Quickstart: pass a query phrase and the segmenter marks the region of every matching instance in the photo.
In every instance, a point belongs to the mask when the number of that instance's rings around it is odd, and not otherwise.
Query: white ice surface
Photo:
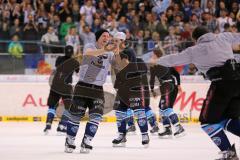
[[[80,154],[79,151],[80,142],[84,131],[85,123],[82,123],[76,141],[77,149],[71,154],[64,153],[64,148],[65,136],[56,136],[56,123],[54,123],[51,133],[47,136],[44,136],[42,131],[44,127],[44,123],[13,123],[9,122],[7,123],[0,123],[0,160],[212,160],[219,157],[217,148],[203,132],[198,124],[184,125],[187,132],[187,136],[177,139],[160,139],[156,136],[150,136],[151,140],[149,148],[143,148],[141,144],[141,137],[139,133],[136,135],[130,135],[126,138],[128,140],[126,148],[113,148],[111,143],[112,139],[116,137],[116,123],[101,123],[98,132],[93,141],[92,144],[94,148],[90,154]],[[235,142],[236,146],[239,152],[239,148],[240,139],[230,134],[228,134],[231,142]]]

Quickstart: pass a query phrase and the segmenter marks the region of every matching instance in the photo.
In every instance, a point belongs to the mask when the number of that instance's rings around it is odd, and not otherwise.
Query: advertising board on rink
[[[47,100],[49,92],[48,76],[43,76],[39,77],[35,76],[15,76],[14,75],[10,76],[0,77],[0,94],[1,98],[0,117],[0,121],[32,121],[30,122],[39,121],[43,121],[45,120],[48,107],[47,104]],[[183,79],[182,88],[182,92],[178,94],[174,107],[174,109],[179,115],[182,122],[197,121],[201,108],[209,86],[209,84],[207,81],[203,81],[200,77],[192,78],[194,77],[180,77]],[[154,98],[152,97],[150,101],[152,108],[155,112],[157,116],[159,112],[158,105],[161,96]],[[104,90],[111,93],[116,94],[113,88],[110,80],[104,85]],[[104,115],[104,121],[113,121],[115,120],[113,111],[112,111]],[[106,105],[110,105],[113,103],[106,103]],[[111,106],[107,106],[105,107],[111,108]]]

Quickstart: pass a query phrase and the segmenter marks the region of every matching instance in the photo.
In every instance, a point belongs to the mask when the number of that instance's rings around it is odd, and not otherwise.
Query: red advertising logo
[[[197,111],[201,111],[201,109],[203,104],[204,98],[197,98],[196,94],[198,93],[195,91],[191,93],[189,97],[186,96],[186,92],[184,92],[180,93],[176,99],[175,103],[173,104],[176,105],[178,103],[180,103],[180,111],[182,111],[189,105],[191,106],[190,111],[194,111],[193,110]]]
[[[48,107],[47,102],[47,100],[45,98],[41,97],[36,97],[31,94],[28,94],[24,99],[23,104],[22,102],[22,107]],[[62,106],[63,102],[61,99],[59,102],[60,106],[61,104]]]
[[[43,98],[41,97],[37,97],[39,98],[33,97],[33,96],[32,94],[28,94],[24,100],[23,105],[22,103],[22,107],[39,107],[37,106],[43,107],[47,107],[47,103],[43,103]]]

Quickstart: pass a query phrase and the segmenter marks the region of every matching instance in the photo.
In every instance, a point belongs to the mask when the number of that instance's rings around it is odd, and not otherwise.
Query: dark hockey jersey
[[[150,87],[152,91],[154,89],[155,77],[157,77],[159,81],[160,85],[161,84],[165,82],[171,82],[177,85],[180,85],[180,76],[178,72],[172,67],[165,67],[160,65],[156,65],[152,67],[150,67]]]
[[[69,93],[69,89],[70,91],[72,88],[70,84],[72,83],[72,76],[74,71],[77,72],[79,72],[79,62],[73,58],[70,58],[66,56],[62,56],[58,57],[55,64],[56,68],[52,75],[53,77],[52,76],[51,90],[53,90],[60,93]]]

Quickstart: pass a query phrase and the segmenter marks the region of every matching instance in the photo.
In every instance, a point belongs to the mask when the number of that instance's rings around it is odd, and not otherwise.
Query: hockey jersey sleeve
[[[193,55],[192,47],[190,47],[188,48],[183,51],[179,53],[169,55],[161,57],[157,62],[157,64],[159,64],[166,67],[170,67],[189,64],[192,62],[192,53]]]
[[[73,60],[75,61],[74,65],[75,63],[75,72],[78,73],[79,73],[80,67],[80,65],[78,61],[77,60]]]
[[[177,81],[177,85],[180,85],[181,83],[180,79],[180,75],[176,70],[175,68],[171,68],[172,75],[176,77]]]
[[[55,66],[55,67],[59,66],[61,63],[61,56],[60,56],[56,59]]]
[[[137,58],[137,63],[138,71],[142,72],[141,73],[142,80],[142,84],[144,88],[145,93],[148,93],[149,91],[149,85],[148,78],[147,73],[148,75],[148,69],[146,64],[141,58]],[[145,95],[148,96],[150,95]]]
[[[156,67],[150,67],[150,87],[152,91],[154,88],[155,81],[156,73],[154,68]]]
[[[235,44],[239,44],[240,42],[240,33],[233,33],[229,32],[225,32],[221,34],[223,40],[228,41],[226,42],[233,44],[231,45]]]

